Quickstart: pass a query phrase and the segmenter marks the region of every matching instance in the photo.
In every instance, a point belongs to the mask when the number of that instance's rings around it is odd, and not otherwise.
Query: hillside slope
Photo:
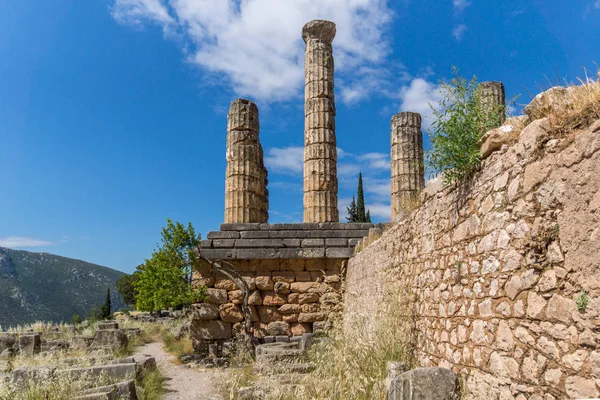
[[[124,306],[115,288],[115,281],[125,274],[119,271],[86,262],[45,253],[36,253],[9,249],[0,247],[0,327],[5,328],[14,325],[34,322],[39,320],[50,321],[69,321],[74,313],[85,316],[94,304],[104,304],[107,287],[110,287],[113,310],[118,310]]]

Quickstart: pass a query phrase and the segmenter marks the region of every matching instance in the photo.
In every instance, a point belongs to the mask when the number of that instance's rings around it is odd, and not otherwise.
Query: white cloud
[[[112,11],[113,16],[119,23],[134,25],[141,25],[146,22],[155,21],[164,26],[165,28],[174,23],[167,9],[160,0],[123,0],[119,1],[116,1]]]
[[[301,28],[307,22],[314,19],[328,19],[336,22],[337,30],[334,46],[337,74],[344,83],[340,85],[343,101],[352,102],[368,96],[370,92],[381,88],[376,79],[364,81],[369,69],[380,69],[389,51],[389,47],[383,35],[393,15],[387,4],[387,0],[150,0],[114,0],[110,11],[118,23],[137,25],[153,23],[162,27],[165,32],[181,37],[188,60],[208,72],[226,77],[235,94],[265,101],[285,100],[299,95],[303,84],[304,44],[301,38]]]
[[[471,4],[472,3],[467,0],[453,0],[453,5],[454,9],[458,12],[462,12],[465,8],[469,7]]]
[[[461,41],[464,35],[464,34],[468,29],[469,28],[465,25],[464,24],[460,24],[453,29],[452,33],[455,38],[457,41]]]
[[[38,239],[25,237],[10,236],[8,237],[0,238],[0,246],[3,247],[11,248],[34,247],[38,247],[53,246],[58,243]]]
[[[391,221],[391,203],[374,203],[367,206],[370,212],[372,219],[375,218],[385,221]]]
[[[277,173],[290,173],[294,174],[298,173],[302,173],[303,169],[304,152],[304,148],[291,146],[292,147],[280,148],[272,148],[268,149],[265,159],[265,164],[270,174]]]
[[[431,106],[435,107],[442,98],[442,92],[439,85],[429,82],[422,78],[414,78],[410,84],[410,85],[402,87],[399,95],[401,100],[400,111],[407,111],[421,113],[422,121],[422,125],[423,129],[427,130],[431,127],[433,112]]]

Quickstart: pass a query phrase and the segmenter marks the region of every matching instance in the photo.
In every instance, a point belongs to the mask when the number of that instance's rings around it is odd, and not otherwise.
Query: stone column
[[[403,214],[410,211],[416,207],[418,200],[419,194],[424,187],[424,176],[423,143],[421,127],[421,114],[410,112],[402,112],[393,116],[391,120],[391,164],[392,208],[392,221],[396,222],[401,219]]]
[[[227,161],[226,178],[225,211],[225,223],[268,223],[268,192],[266,188],[267,182],[267,172],[263,162],[263,152],[259,139],[259,123],[258,110],[255,104],[251,101],[243,99],[236,99],[231,103],[228,115],[228,128],[226,157]]]
[[[336,28],[333,22],[321,20],[315,20],[308,23],[303,27],[302,36],[306,44],[305,61],[305,106],[304,155],[304,222],[339,222],[339,215],[337,197],[338,192],[337,169],[337,155],[335,129],[334,74],[334,65],[332,43],[336,33]]]
[[[490,128],[495,128],[503,124],[506,118],[505,111],[505,90],[502,82],[488,81],[490,82],[482,82],[477,89],[480,91],[480,100],[483,107],[489,112],[493,112],[497,113],[498,119],[497,124],[493,124]]]

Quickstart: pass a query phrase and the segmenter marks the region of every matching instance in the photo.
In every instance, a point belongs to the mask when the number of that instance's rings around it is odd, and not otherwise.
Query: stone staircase
[[[256,346],[256,362],[253,368],[253,373],[257,379],[254,386],[241,388],[238,393],[238,400],[263,400],[275,387],[285,392],[292,392],[302,389],[302,376],[314,370],[314,365],[306,361],[306,352],[315,341],[322,340],[311,334],[288,338],[284,337],[267,337],[264,341],[271,342]]]

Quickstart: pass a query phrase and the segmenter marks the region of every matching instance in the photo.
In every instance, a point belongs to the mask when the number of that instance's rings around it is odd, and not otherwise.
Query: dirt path
[[[189,368],[184,365],[177,365],[173,362],[175,357],[167,353],[163,348],[161,342],[153,342],[140,347],[135,354],[146,354],[155,357],[159,369],[166,379],[166,387],[167,391],[163,398],[165,400],[222,400],[216,391],[216,380],[218,375],[217,371],[210,369],[204,370]]]

